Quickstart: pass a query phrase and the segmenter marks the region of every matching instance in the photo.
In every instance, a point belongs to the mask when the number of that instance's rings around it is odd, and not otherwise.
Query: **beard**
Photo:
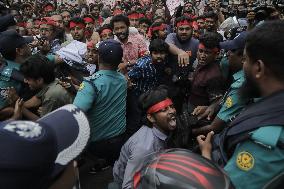
[[[186,43],[190,41],[192,36],[189,37],[189,38],[185,40],[181,39],[182,38],[178,35],[176,35],[177,38],[180,43],[182,44]]]
[[[244,102],[248,102],[246,101],[250,100],[254,98],[257,98],[261,96],[261,92],[259,86],[258,88],[258,84],[251,78],[253,77],[249,74],[245,72],[245,80],[243,84],[239,90],[240,100]]]
[[[117,38],[121,41],[127,39],[129,35],[129,31],[128,28],[126,32],[122,32],[116,33]]]

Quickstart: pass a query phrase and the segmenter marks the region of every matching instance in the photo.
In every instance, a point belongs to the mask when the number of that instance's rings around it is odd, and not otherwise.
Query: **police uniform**
[[[90,122],[91,130],[91,141],[93,142],[108,139],[119,135],[125,132],[126,124],[126,120],[125,116],[126,112],[126,100],[127,82],[124,76],[120,73],[116,71],[108,70],[100,70],[93,75],[87,78],[83,81],[73,103],[87,113],[87,115]]]
[[[284,149],[278,147],[279,141],[284,141],[284,131],[283,126],[265,126],[267,127],[262,127],[250,133],[250,139],[238,145],[233,155],[225,167],[226,171],[230,177],[236,188],[245,189],[245,188],[254,189],[259,189],[263,187],[266,183],[284,171]]]
[[[257,189],[261,188],[284,171],[284,107],[284,89],[261,99],[247,107],[239,115],[234,121],[219,134],[215,135],[213,139],[213,144],[212,159],[221,166],[225,166],[224,168],[230,177],[236,188],[245,189]]]
[[[239,89],[242,85],[245,80],[243,70],[241,70],[239,71],[233,75],[234,80],[226,94],[222,102],[222,106],[220,110],[217,115],[217,117],[225,122],[229,122],[243,109],[246,104],[245,102],[240,101],[240,98],[238,92]]]
[[[19,74],[20,64],[14,62],[7,59],[0,70],[1,75],[0,76],[0,109],[5,108],[7,105],[8,107],[8,91],[7,89],[11,87],[13,87],[15,88],[17,92],[19,92],[21,85],[22,80],[23,82],[23,77]]]

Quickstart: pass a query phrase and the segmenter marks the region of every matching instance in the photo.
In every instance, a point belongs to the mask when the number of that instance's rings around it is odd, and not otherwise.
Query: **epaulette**
[[[269,149],[271,149],[277,146],[278,141],[279,141],[283,126],[265,126],[267,127],[262,127],[256,130],[251,133],[251,138],[254,142],[255,143]]]
[[[85,78],[85,80],[89,81],[93,81],[101,77],[103,74],[98,74],[96,73],[90,76]]]
[[[0,80],[9,81],[10,81],[12,74],[13,70],[14,69],[7,66],[5,66],[1,71]]]

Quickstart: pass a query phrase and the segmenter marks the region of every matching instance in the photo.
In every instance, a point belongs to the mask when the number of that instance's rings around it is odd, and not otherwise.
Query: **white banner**
[[[167,6],[169,10],[171,16],[173,16],[175,12],[175,9],[182,3],[184,2],[181,0],[167,0],[166,3]]]

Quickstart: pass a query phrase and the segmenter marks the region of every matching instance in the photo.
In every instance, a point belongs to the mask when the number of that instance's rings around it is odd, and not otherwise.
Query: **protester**
[[[132,180],[136,170],[135,168],[139,165],[139,162],[143,162],[143,158],[147,155],[165,148],[166,146],[166,140],[170,132],[176,128],[176,112],[172,102],[168,97],[167,89],[161,85],[160,87],[154,88],[140,97],[142,106],[145,111],[147,115],[148,124],[141,127],[124,145],[121,150],[119,159],[116,162],[113,169],[114,180],[117,185],[122,186],[122,188],[131,188]]]
[[[266,91],[281,89],[281,51],[281,20],[278,27],[269,22],[284,19],[284,0],[260,1],[178,0],[130,0],[104,1],[100,0],[44,1],[29,0],[29,2],[7,1],[0,0],[0,120],[36,120],[53,110],[68,103],[75,97],[74,103],[86,113],[91,125],[91,136],[86,152],[80,159],[79,164],[84,177],[81,181],[82,188],[91,187],[106,188],[106,182],[100,180],[98,171],[103,171],[114,164],[119,155],[123,143],[144,125],[147,119],[138,103],[138,99],[160,84],[167,85],[168,97],[172,100],[176,113],[178,127],[167,135],[166,148],[186,148],[198,153],[195,136],[201,134],[205,135],[198,138],[204,148],[201,153],[209,158],[207,143],[214,133],[219,136],[214,136],[213,159],[227,170],[236,188],[260,188],[274,185],[279,189],[281,177],[281,161],[267,162],[276,158],[276,153],[282,154],[282,150],[275,141],[281,137],[280,128],[274,129],[275,125],[281,125],[276,118],[280,117],[276,112],[274,122],[265,122],[274,128],[268,131],[266,127],[252,128],[249,134],[240,137],[246,141],[239,141],[239,136],[230,137],[231,132],[241,131],[238,120],[245,118],[264,120],[269,121],[270,112],[262,112],[261,104],[272,112],[281,105],[281,100],[267,102]],[[242,172],[234,164],[242,150],[249,152],[243,158],[254,157],[254,168]],[[216,146],[224,147],[223,159],[216,158]],[[272,133],[274,143],[262,138],[262,133]],[[259,168],[258,156],[267,157],[261,164],[269,168]],[[255,90],[245,92],[253,95],[243,98],[246,85]],[[177,187],[181,182],[174,174],[171,179]],[[121,183],[128,182],[132,188],[132,182],[123,181],[124,174],[117,173]],[[256,176],[247,182],[243,172]],[[246,128],[260,124],[244,121]],[[259,144],[272,147],[264,153]],[[83,172],[87,170],[95,176],[91,179]],[[257,144],[251,144],[246,137],[255,140]],[[256,150],[252,151],[246,145],[251,146]],[[271,26],[270,30],[261,28]],[[110,170],[103,173],[111,175]],[[246,111],[253,111],[249,116]],[[97,183],[90,185],[90,180]],[[210,133],[206,141],[206,133]],[[270,41],[276,45],[271,46]]]

